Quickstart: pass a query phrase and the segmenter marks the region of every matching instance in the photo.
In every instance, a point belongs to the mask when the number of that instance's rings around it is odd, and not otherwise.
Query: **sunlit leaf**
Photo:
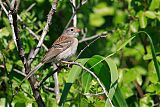
[[[136,32],[138,32],[139,26],[139,25],[138,21],[133,21],[135,22],[131,22],[130,27],[131,31],[135,33]]]
[[[71,69],[67,80],[67,84],[66,82],[61,96],[61,98],[59,104],[61,106],[65,105],[64,104],[70,89],[73,83],[75,82],[76,78],[78,78],[82,70],[82,68],[76,65],[73,65],[72,69]],[[89,60],[87,59],[81,59],[77,60],[77,61],[83,65]]]
[[[158,9],[160,5],[160,1],[158,0],[152,0],[150,5],[149,10],[153,10]]]
[[[97,14],[90,14],[89,23],[93,26],[98,27],[102,25],[102,23],[103,25],[105,21],[103,17]]]
[[[147,11],[143,14],[145,14],[145,16],[151,19],[155,19],[156,17],[156,15],[154,11]]]
[[[2,38],[4,36],[9,36],[9,32],[7,28],[5,27],[1,29],[0,30],[0,38]]]
[[[147,19],[144,12],[141,11],[138,13],[140,26],[141,28],[145,28],[147,25]]]
[[[113,15],[114,13],[114,8],[112,7],[108,7],[106,3],[104,2],[102,2],[100,3],[93,8],[95,9],[93,9],[96,14],[102,16]]]

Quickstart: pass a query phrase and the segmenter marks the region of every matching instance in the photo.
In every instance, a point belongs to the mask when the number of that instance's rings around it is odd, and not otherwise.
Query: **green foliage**
[[[112,102],[117,107],[147,107],[158,106],[160,99],[160,35],[160,0],[136,0],[88,0],[88,2],[77,11],[77,26],[82,29],[86,29],[86,37],[90,37],[96,34],[100,34],[106,31],[112,31],[110,35],[105,38],[99,39],[88,47],[80,56],[77,61],[90,70],[95,73],[105,87]],[[77,65],[73,65],[66,69],[66,67],[59,72],[59,82],[61,97],[59,105],[66,107],[107,107],[111,106],[108,100],[104,94],[98,94],[103,92],[102,88],[94,77]],[[15,89],[24,77],[24,76],[17,72],[17,70],[23,73],[24,66],[20,58],[12,37],[12,32],[8,18],[2,10],[0,10],[0,86],[0,106],[5,107],[10,104]],[[28,56],[30,52],[38,43],[36,39],[32,37],[25,27],[28,27],[38,35],[41,35],[43,29],[46,23],[47,15],[51,7],[53,0],[21,0],[19,6],[18,13],[24,22],[18,21],[19,34],[25,51],[26,56]],[[71,6],[67,0],[59,0],[58,6],[55,14],[53,17],[52,23],[45,38],[44,43],[47,47],[51,47],[52,43],[62,32],[69,20],[72,14],[72,10]],[[31,88],[27,81],[22,84],[22,90],[16,95],[12,101],[13,107],[21,107],[30,106],[37,107]],[[57,106],[55,99],[55,94],[46,90],[43,86],[40,88],[41,95],[47,107],[53,107]],[[46,64],[36,72],[35,76],[38,80],[42,80],[48,73],[52,71],[52,68],[50,64]],[[33,62],[31,66],[34,67],[40,62],[45,53],[45,49],[42,47]],[[50,77],[42,84],[49,87],[54,87],[54,80]],[[79,44],[77,54],[89,43],[94,39]],[[29,6],[34,3],[37,3],[30,11],[26,11]],[[78,38],[81,39],[82,35]]]

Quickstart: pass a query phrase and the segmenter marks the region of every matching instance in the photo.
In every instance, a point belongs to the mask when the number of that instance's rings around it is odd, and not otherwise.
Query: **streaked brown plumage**
[[[59,38],[54,42],[52,46],[47,52],[40,63],[32,70],[29,73],[22,81],[22,82],[31,77],[43,64],[53,62],[53,63],[57,63],[62,60],[65,60],[69,58],[75,54],[78,46],[78,39],[75,37],[77,37],[79,32],[80,32],[80,29],[79,29],[75,27],[69,27],[69,28],[65,30]]]

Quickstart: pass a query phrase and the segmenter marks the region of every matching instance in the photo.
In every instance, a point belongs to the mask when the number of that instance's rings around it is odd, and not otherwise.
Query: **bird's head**
[[[77,37],[79,35],[80,29],[79,29],[75,27],[70,27],[66,29],[63,33],[65,35],[72,37]]]

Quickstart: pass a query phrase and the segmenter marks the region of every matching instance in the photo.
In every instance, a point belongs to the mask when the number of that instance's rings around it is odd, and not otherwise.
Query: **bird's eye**
[[[70,29],[72,31],[75,29]]]

